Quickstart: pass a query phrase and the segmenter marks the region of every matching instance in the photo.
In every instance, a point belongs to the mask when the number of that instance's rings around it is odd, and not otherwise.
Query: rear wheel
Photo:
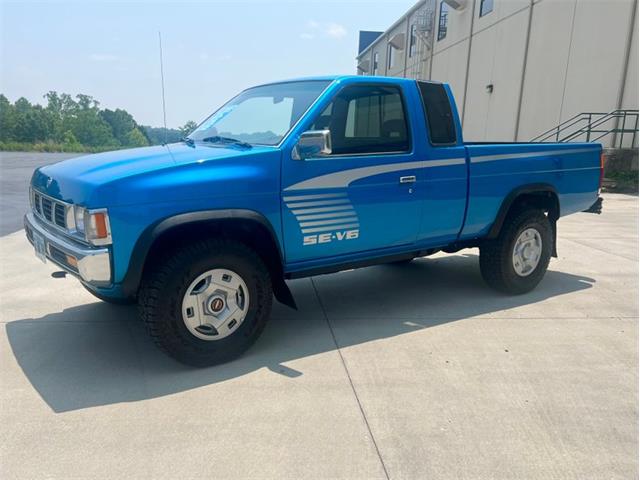
[[[155,343],[164,351],[182,363],[202,367],[226,362],[240,355],[255,342],[262,331],[270,314],[272,302],[272,289],[269,273],[259,256],[243,244],[225,240],[207,240],[181,248],[170,254],[145,276],[139,297],[140,313]]]
[[[486,242],[480,249],[480,267],[483,278],[490,286],[500,291],[511,294],[522,294],[530,291],[537,286],[544,276],[548,267],[551,255],[553,238],[551,225],[548,218],[541,210],[525,210],[509,218],[505,223],[497,239]]]

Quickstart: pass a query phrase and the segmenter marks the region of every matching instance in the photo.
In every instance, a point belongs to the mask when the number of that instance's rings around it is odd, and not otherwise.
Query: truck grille
[[[46,222],[57,226],[64,229],[69,229],[70,225],[67,225],[67,210],[72,207],[68,204],[53,199],[38,192],[34,191],[32,198],[32,207],[35,214],[40,218]]]

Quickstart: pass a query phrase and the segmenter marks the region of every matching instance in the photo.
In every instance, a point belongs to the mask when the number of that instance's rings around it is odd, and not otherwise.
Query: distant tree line
[[[0,94],[0,150],[78,151],[85,152],[137,147],[174,142],[191,132],[197,126],[192,120],[179,129],[156,128],[139,125],[127,111],[122,109],[99,109],[99,102],[89,95],[78,94],[74,98],[69,94],[50,91],[45,95],[46,105],[33,104],[21,97],[12,104],[4,95]]]
[[[151,145],[156,145],[164,143],[172,143],[176,142],[193,131],[198,125],[193,121],[188,121],[186,124],[178,129],[175,129],[160,127],[142,126],[141,128],[148,139]]]

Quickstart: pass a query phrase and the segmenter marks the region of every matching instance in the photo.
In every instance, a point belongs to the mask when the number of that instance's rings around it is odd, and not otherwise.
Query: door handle
[[[416,181],[416,176],[412,176],[404,176],[400,177],[400,183],[415,183]]]

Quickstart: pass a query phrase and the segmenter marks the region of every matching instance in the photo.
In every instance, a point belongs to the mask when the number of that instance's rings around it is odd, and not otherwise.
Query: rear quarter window
[[[428,131],[430,142],[434,145],[452,145],[457,143],[456,132],[452,109],[447,93],[443,85],[434,83],[421,82],[417,82],[421,97],[428,125]]]

